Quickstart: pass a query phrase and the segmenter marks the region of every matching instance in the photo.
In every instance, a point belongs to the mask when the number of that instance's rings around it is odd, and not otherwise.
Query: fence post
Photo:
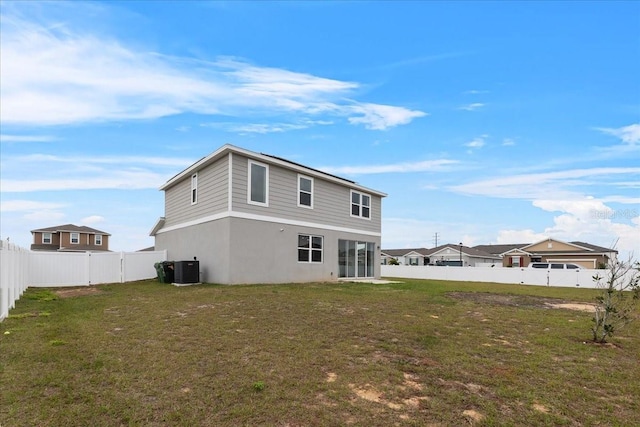
[[[125,254],[122,250],[120,253],[120,283],[124,283],[125,279],[125,268],[126,270]]]

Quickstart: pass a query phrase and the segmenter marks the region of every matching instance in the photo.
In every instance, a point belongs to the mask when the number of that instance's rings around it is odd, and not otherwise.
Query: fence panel
[[[428,266],[386,265],[381,265],[381,275],[385,277],[411,278],[420,279],[506,283],[560,287],[597,288],[593,278],[596,274],[606,276],[606,270],[581,269],[577,270],[550,270],[530,268],[514,268],[464,267]],[[621,277],[621,281],[628,280],[633,272],[629,272],[627,280]]]
[[[15,301],[19,299],[26,289],[28,284],[29,262],[29,251],[7,241],[0,240],[0,321],[7,317],[10,309],[15,307]]]
[[[108,252],[106,253],[88,253],[89,261],[89,281],[88,285],[92,285],[104,283],[117,283],[122,281],[122,276],[121,272],[122,262],[121,263],[122,255],[120,252]]]
[[[52,287],[75,286],[90,285],[90,259],[87,253],[40,252],[32,251],[30,253],[31,265],[29,279],[29,286],[38,287]]]
[[[148,251],[142,252],[124,253],[122,262],[123,264],[123,276],[122,280],[125,282],[131,281],[142,280],[156,277],[155,263],[165,261],[167,260],[167,250],[162,251]]]

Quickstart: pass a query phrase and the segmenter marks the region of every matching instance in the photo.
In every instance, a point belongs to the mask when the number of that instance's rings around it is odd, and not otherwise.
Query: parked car
[[[543,262],[532,262],[529,266],[529,268],[550,269],[578,269],[582,268],[581,266],[576,264],[570,263]]]

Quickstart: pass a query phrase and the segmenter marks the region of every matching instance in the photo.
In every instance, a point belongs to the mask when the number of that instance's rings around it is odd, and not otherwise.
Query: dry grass
[[[301,426],[599,425],[640,425],[640,374],[637,368],[640,352],[640,322],[631,325],[607,347],[584,342],[590,338],[590,315],[584,312],[550,308],[552,303],[577,303],[593,301],[593,290],[427,281],[408,281],[401,284],[328,284],[233,286],[205,285],[179,288],[153,282],[96,286],[56,296],[53,290],[29,290],[0,327],[0,426],[242,426],[246,425]]]

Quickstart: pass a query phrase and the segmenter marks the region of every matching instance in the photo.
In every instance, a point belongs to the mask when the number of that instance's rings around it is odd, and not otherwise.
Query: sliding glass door
[[[361,278],[374,277],[375,244],[372,242],[365,242],[345,240],[339,240],[339,277],[344,278]]]

